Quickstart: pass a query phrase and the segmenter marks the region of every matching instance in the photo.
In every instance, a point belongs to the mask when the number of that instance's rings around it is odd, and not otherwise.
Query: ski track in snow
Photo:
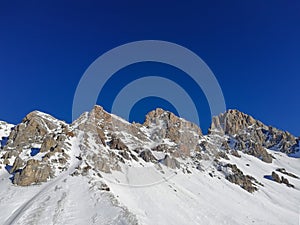
[[[58,177],[53,180],[45,185],[42,190],[41,190],[35,195],[20,207],[5,221],[3,225],[14,225],[27,209],[28,210],[40,197],[43,197],[42,194],[46,193],[49,189],[53,187],[64,179],[66,179],[74,170],[78,164],[77,165],[70,168]]]

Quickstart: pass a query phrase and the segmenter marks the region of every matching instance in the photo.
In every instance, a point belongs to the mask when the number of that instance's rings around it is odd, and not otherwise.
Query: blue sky
[[[36,109],[50,113],[60,119],[71,122],[73,96],[80,78],[91,63],[98,57],[110,49],[129,42],[150,39],[170,41],[186,47],[198,54],[213,71],[223,91],[227,108],[236,108],[257,118],[265,123],[291,132],[296,135],[300,135],[299,119],[300,111],[299,100],[300,88],[300,1],[226,1],[142,1],[76,1],[62,1],[0,1],[0,56],[1,100],[0,119],[17,124],[29,112]],[[208,128],[210,121],[208,104],[200,89],[189,84],[187,78],[180,78],[180,73],[173,68],[163,65],[146,63],[139,65],[133,65],[118,72],[128,74],[133,77],[126,79],[119,79],[116,73],[99,96],[98,103],[108,110],[117,91],[134,77],[148,71],[156,71],[176,79],[184,86],[191,86],[188,90],[192,97],[197,93],[202,93],[196,105],[201,115],[201,126],[204,131]],[[171,104],[161,99],[150,98],[142,100],[132,108],[131,120],[141,121],[145,113],[157,106],[175,111]]]

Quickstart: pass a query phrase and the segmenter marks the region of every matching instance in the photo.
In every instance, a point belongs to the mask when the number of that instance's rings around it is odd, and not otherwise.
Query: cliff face
[[[25,186],[37,183],[44,182],[53,177],[67,168],[70,157],[68,153],[70,149],[70,141],[72,134],[69,130],[69,126],[62,121],[60,121],[49,115],[36,111],[34,111],[26,116],[21,123],[14,127],[7,138],[7,142],[2,151],[1,152],[1,161],[6,167],[9,173],[13,175],[13,183],[21,186]]]
[[[212,124],[210,129],[210,133],[220,133],[231,137],[227,144],[225,142],[224,144],[227,148],[230,147],[236,150],[242,151],[260,158],[264,161],[269,163],[272,162],[272,158],[270,154],[267,153],[265,149],[269,149],[283,152],[287,154],[296,154],[299,144],[299,138],[297,138],[288,132],[286,131],[282,131],[270,126],[268,126],[248,115],[241,112],[237,110],[229,110],[226,112],[218,116],[213,118]]]

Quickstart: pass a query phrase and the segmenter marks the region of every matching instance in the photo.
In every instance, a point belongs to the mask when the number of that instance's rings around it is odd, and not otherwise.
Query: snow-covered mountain
[[[158,224],[174,225],[191,224],[271,224],[299,224],[300,220],[300,156],[299,137],[266,125],[250,116],[236,110],[230,110],[214,118],[208,135],[203,135],[200,128],[194,124],[161,109],[156,109],[147,115],[144,124],[130,123],[114,115],[105,112],[101,106],[95,106],[91,112],[83,114],[70,125],[44,113],[34,111],[27,115],[20,124],[14,126],[0,121],[0,137],[1,141],[0,162],[0,224],[64,224],[143,224],[147,225]]]

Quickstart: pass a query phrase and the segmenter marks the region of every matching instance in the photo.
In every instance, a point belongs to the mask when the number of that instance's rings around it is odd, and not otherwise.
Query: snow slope
[[[211,177],[208,171],[204,172],[191,168],[191,175],[178,170],[176,175],[170,177],[161,173],[156,173],[150,170],[132,170],[126,174],[119,172],[108,174],[98,180],[106,182],[111,189],[112,192],[100,191],[96,180],[81,176],[69,176],[73,168],[50,182],[25,188],[12,185],[7,178],[7,174],[1,174],[0,191],[0,206],[1,210],[0,219],[2,225],[15,224],[122,224],[135,224],[137,219],[139,224],[166,224],[171,225],[194,224],[233,224],[241,225],[254,224],[269,225],[273,224],[284,225],[298,224],[299,218],[299,206],[300,198],[299,191],[300,183],[299,179],[289,179],[297,188],[293,189],[263,178],[258,179],[265,185],[259,191],[251,194],[226,180],[215,170],[216,177]],[[229,158],[247,173],[259,177],[258,174],[270,174],[270,167],[259,160],[248,155],[243,155],[241,159]],[[272,167],[276,168],[284,165],[290,172],[296,173],[300,170],[300,166],[297,159],[290,159],[285,155],[278,152],[277,159]],[[165,178],[163,182],[156,184],[144,186],[136,186],[137,183],[148,183],[152,180],[157,180]],[[166,174],[170,169],[163,167]]]
[[[297,225],[299,220],[299,213],[300,193],[299,191],[300,183],[299,179],[291,179],[291,183],[295,184],[296,189],[292,189],[261,177],[261,174],[271,174],[271,168],[260,160],[248,155],[243,155],[241,160],[230,156],[230,160],[237,164],[246,174],[250,174],[256,177],[260,177],[259,181],[265,185],[257,192],[251,194],[242,189],[238,185],[233,185],[216,172],[216,177],[212,177],[208,174],[209,170],[204,173],[190,167],[192,174],[185,174],[179,170],[177,175],[162,183],[143,187],[132,186],[133,180],[137,179],[143,179],[146,184],[149,180],[157,180],[160,178],[148,178],[154,174],[141,174],[133,172],[129,174],[128,185],[120,185],[115,182],[108,183],[114,194],[119,196],[120,202],[127,206],[138,218],[141,224],[169,224],[173,225],[188,224],[227,224],[234,225],[251,224],[272,225],[276,224]],[[290,171],[299,174],[300,166],[298,159],[290,159],[286,155],[278,153],[278,158],[271,167],[276,168],[284,166]],[[119,179],[123,176],[113,175]]]
[[[78,177],[64,176],[57,180],[41,185],[25,188],[15,187],[6,181],[1,182],[0,186],[1,190],[0,192],[1,198],[0,204],[1,208],[0,220],[2,225],[15,224],[43,224],[47,225],[52,224],[70,225],[79,224],[134,224],[135,218],[124,209],[114,202],[111,194],[98,190],[94,190],[88,182],[89,180],[85,177]]]

